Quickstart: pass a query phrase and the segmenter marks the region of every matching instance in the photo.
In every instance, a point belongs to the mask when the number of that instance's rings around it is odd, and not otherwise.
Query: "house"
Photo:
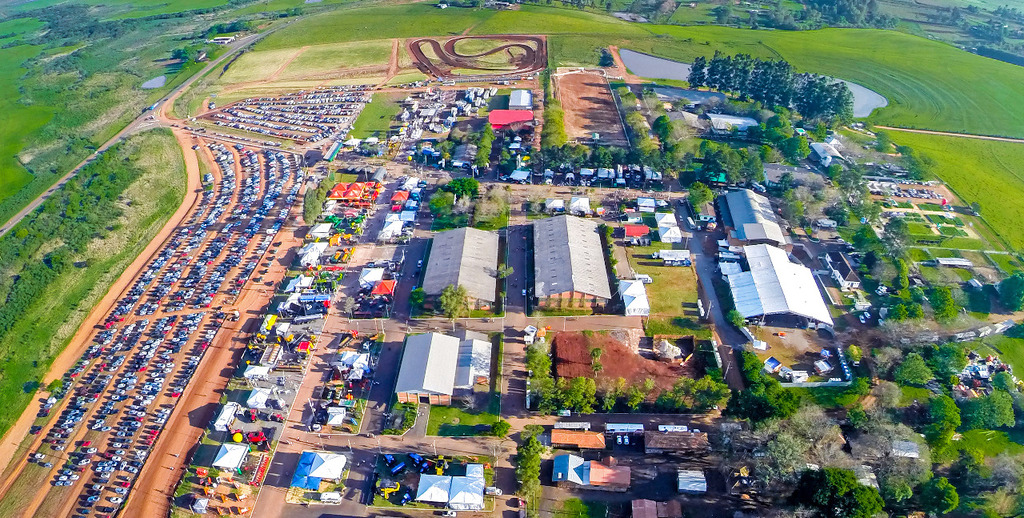
[[[534,123],[534,115],[532,110],[516,110],[511,109],[507,110],[493,110],[488,113],[488,121],[494,130],[501,130],[507,128],[513,129],[518,126],[528,125]]]
[[[728,232],[730,244],[737,245],[762,244],[769,244],[775,246],[785,246],[789,244],[774,212],[771,203],[767,198],[748,189],[730,191],[720,198],[724,206],[722,223]]]
[[[510,93],[509,100],[509,110],[533,110],[533,98],[531,90],[519,89],[521,90],[514,90]]]
[[[470,227],[465,227],[438,233],[434,236],[426,268],[422,287],[426,295],[433,299],[439,297],[446,287],[452,285],[463,286],[466,290],[471,306],[477,308],[490,307],[497,300],[498,248],[499,239],[496,233],[481,230]]]
[[[713,114],[709,113],[704,115],[709,122],[709,127],[712,134],[719,136],[745,136],[747,132],[750,128],[759,126],[759,124],[755,119],[722,114]]]
[[[611,299],[611,292],[602,242],[597,223],[573,216],[561,215],[533,222],[534,252],[534,295],[541,307],[550,306],[566,303],[592,307],[603,306]]]
[[[630,468],[625,466],[618,466],[612,457],[607,459],[607,464],[597,461],[587,461],[575,455],[565,454],[554,457],[554,464],[552,474],[552,482],[560,486],[574,488],[624,492],[629,489],[631,474]]]
[[[619,292],[623,302],[625,316],[649,316],[650,312],[650,307],[644,282],[640,280],[619,280]]]
[[[777,325],[797,327],[818,323],[831,327],[833,323],[830,313],[810,269],[802,265],[791,262],[785,250],[764,244],[742,247],[750,270],[726,275],[736,309],[745,319],[757,319]]]
[[[843,160],[843,158],[839,151],[830,144],[814,142],[809,145],[811,150],[810,157],[813,160],[821,164],[822,167],[828,167],[834,163],[834,162]]]
[[[639,224],[628,224],[624,225],[623,224],[624,236],[626,239],[633,238],[646,237],[650,232],[650,228],[645,225]]]
[[[709,229],[709,230],[714,228],[707,225],[717,223],[717,220],[713,204],[709,201],[702,204],[698,207],[693,207],[695,216],[697,221]]]
[[[560,429],[553,429],[551,432],[551,445],[555,448],[594,449],[605,449],[606,445],[605,441],[605,437],[603,433],[584,430]]]
[[[843,291],[855,290],[860,288],[861,282],[859,275],[855,272],[846,255],[840,252],[834,251],[825,254],[825,261],[831,272],[831,276]]]
[[[659,454],[666,453],[696,456],[707,455],[711,449],[707,434],[703,432],[676,432],[644,431],[644,451],[648,454]]]

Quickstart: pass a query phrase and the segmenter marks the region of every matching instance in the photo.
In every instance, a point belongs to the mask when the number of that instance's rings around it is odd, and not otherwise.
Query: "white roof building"
[[[383,268],[365,268],[360,271],[358,280],[359,286],[364,289],[373,288],[379,281],[383,280],[384,274],[385,273]]]
[[[241,411],[241,405],[235,402],[229,402],[224,404],[213,425],[214,430],[224,432],[228,431],[230,426],[234,423],[235,417],[238,412]]]
[[[316,242],[314,243],[309,243],[300,249],[298,253],[300,260],[300,264],[303,266],[316,266],[320,264],[320,256],[325,252],[328,247],[328,242]]]
[[[835,160],[842,160],[843,158],[840,152],[836,148],[829,144],[825,143],[814,142],[809,144],[812,157],[818,160],[823,166],[828,167]]]
[[[268,377],[270,370],[269,366],[249,365],[244,369],[243,375],[246,379],[263,378]]]
[[[707,490],[707,485],[706,478],[702,470],[688,470],[680,469],[677,473],[677,481],[678,491],[682,493],[689,493],[694,494],[705,493]]]
[[[736,308],[744,318],[754,318],[772,315],[793,315],[832,326],[833,321],[812,274],[811,270],[802,265],[790,262],[788,255],[784,250],[764,244],[743,246],[750,270],[732,274],[727,276]]]
[[[729,191],[724,196],[727,207],[727,226],[732,228],[731,238],[752,244],[761,243],[769,243],[777,246],[786,244],[786,238],[779,224],[770,202],[767,198],[748,189]]]
[[[428,334],[412,335],[407,338],[398,378],[395,385],[395,392],[399,394],[405,393],[414,394],[434,394],[453,395],[460,344],[459,338],[437,333],[427,333]]]
[[[514,90],[510,93],[509,102],[509,110],[533,110],[533,105],[532,92],[529,90]]]
[[[571,197],[570,202],[569,210],[572,214],[579,215],[589,215],[591,211],[590,201],[588,197]]]
[[[547,199],[545,202],[545,209],[548,211],[565,211],[565,204],[564,200],[560,199]]]
[[[327,419],[326,424],[334,426],[340,426],[344,424],[344,420],[347,415],[347,410],[343,407],[327,407]]]
[[[308,476],[331,480],[338,480],[342,478],[347,461],[345,455],[322,452],[317,452],[313,460],[312,466]]]
[[[731,133],[732,131],[745,132],[752,127],[760,125],[755,119],[745,117],[741,117],[723,114],[705,114],[710,122],[711,129],[716,133]]]
[[[674,214],[670,213],[657,213],[654,217],[657,227],[678,227],[678,222]]]
[[[486,380],[490,379],[492,344],[484,339],[468,338],[460,342],[454,387],[460,389],[470,389],[481,380]]]
[[[485,480],[483,474],[483,466],[479,464],[468,464],[465,476],[456,476],[452,477],[449,493],[448,508],[455,510],[464,510],[469,511],[480,510],[484,509],[484,502]]]
[[[216,468],[232,470],[238,469],[244,461],[246,456],[249,452],[248,446],[242,444],[232,443],[226,443],[221,445],[211,465]]]
[[[377,239],[379,241],[387,241],[401,236],[404,226],[403,220],[387,221],[378,234]],[[414,216],[415,212],[408,211],[406,212],[411,212]]]
[[[648,316],[650,313],[650,307],[644,283],[639,280],[620,280],[619,285],[619,292],[623,300],[624,306],[624,314],[627,316]]]

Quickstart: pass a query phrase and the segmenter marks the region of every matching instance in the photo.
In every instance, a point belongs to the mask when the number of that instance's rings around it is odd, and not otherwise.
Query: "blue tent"
[[[309,476],[312,470],[314,462],[316,458],[316,453],[308,451],[302,453],[291,482],[291,487],[297,487],[315,491],[319,490],[321,479],[318,477],[313,477]]]

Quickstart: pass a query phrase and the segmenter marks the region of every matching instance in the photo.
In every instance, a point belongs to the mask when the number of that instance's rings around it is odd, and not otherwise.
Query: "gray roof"
[[[726,203],[734,231],[734,238],[745,241],[766,241],[778,244],[786,244],[785,236],[772,209],[771,203],[767,198],[748,189],[729,191],[725,196]]]
[[[533,225],[535,265],[535,295],[542,298],[561,293],[573,291],[610,300],[611,294],[600,237],[598,231],[598,224],[578,217],[563,215],[534,221]]]
[[[424,277],[423,289],[427,295],[437,296],[449,285],[460,285],[464,287],[471,298],[494,303],[496,297],[498,256],[498,236],[494,233],[467,227],[437,233],[434,237]]]
[[[408,336],[398,377],[395,386],[395,393],[442,394],[453,395],[456,369],[460,346],[460,340],[454,337],[435,333]]]
[[[514,109],[524,107],[532,108],[532,92],[529,90],[513,90],[510,95],[509,102],[509,107]]]
[[[455,387],[462,389],[472,388],[478,377],[490,378],[491,364],[492,343],[487,340],[467,339],[461,341],[459,351],[455,382]]]

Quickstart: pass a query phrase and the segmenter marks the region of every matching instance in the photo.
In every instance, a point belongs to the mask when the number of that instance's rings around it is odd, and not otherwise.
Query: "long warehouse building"
[[[604,253],[597,223],[573,216],[563,215],[534,221],[533,226],[534,250],[534,296],[541,307],[569,304],[570,299],[574,307],[594,307],[606,305],[612,296],[610,287]]]

